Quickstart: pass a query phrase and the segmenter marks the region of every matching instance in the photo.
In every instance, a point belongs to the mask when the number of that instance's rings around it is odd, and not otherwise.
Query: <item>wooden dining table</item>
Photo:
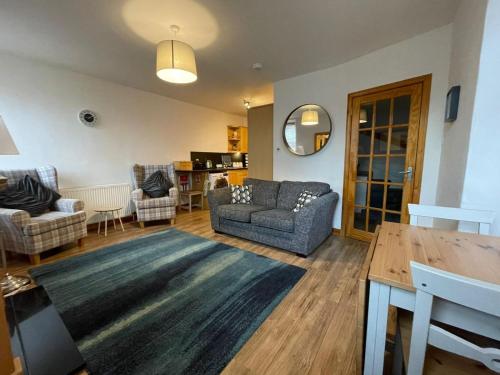
[[[491,236],[421,227],[397,223],[383,222],[377,231],[371,246],[373,251],[368,273],[369,286],[368,307],[364,361],[364,374],[383,374],[384,358],[389,305],[414,312],[416,292],[412,284],[410,261],[414,261],[446,271],[482,281],[500,285],[500,238]],[[432,310],[432,319],[482,335],[496,340],[500,340],[500,321],[495,317],[443,300],[437,300]]]

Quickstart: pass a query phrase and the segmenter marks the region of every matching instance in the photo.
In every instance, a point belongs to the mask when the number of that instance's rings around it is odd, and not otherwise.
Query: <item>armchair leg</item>
[[[143,221],[140,221],[139,224],[140,228],[143,229],[145,228],[145,225]]]
[[[82,248],[84,244],[84,240],[85,239],[81,238],[77,240],[77,244],[79,248]]]
[[[170,223],[171,225],[175,225],[175,218],[171,218],[173,219],[170,219]]]
[[[29,255],[30,264],[33,265],[39,265],[40,263],[40,254],[32,254],[34,255]]]

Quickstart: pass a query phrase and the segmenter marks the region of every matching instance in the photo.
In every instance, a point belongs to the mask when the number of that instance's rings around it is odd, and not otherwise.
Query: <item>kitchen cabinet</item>
[[[248,151],[248,128],[246,127],[241,127],[240,130],[241,136],[240,134],[241,139],[240,144],[240,152],[245,153],[249,152]]]
[[[227,132],[228,152],[241,152],[248,153],[248,128],[240,126],[227,126]]]
[[[248,173],[247,169],[243,169],[239,170],[231,170],[227,172],[228,174],[228,179],[230,184],[237,185],[242,185],[244,180],[248,175]]]

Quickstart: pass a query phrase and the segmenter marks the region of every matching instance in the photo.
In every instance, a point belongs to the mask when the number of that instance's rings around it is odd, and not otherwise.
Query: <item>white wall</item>
[[[18,148],[20,156],[0,156],[0,169],[37,166],[52,164],[58,168],[61,186],[65,187],[130,182],[130,168],[135,163],[163,163],[175,160],[190,160],[189,151],[204,151],[225,152],[227,148],[226,125],[240,125],[247,121],[243,117],[232,115],[168,98],[21,58],[0,53],[0,112]],[[99,115],[99,124],[94,128],[88,128],[78,122],[77,115],[81,109],[92,109]]]
[[[346,125],[347,97],[349,93],[422,75],[432,73],[432,87],[426,143],[421,198],[421,202],[427,204],[435,204],[443,128],[445,98],[448,86],[449,65],[451,42],[451,24],[374,52],[338,66],[277,82],[274,87],[275,102],[274,109],[274,179],[307,180],[323,181],[329,183],[335,191],[342,195],[344,171],[345,133]],[[281,128],[290,111],[304,103],[314,103],[323,106],[329,113],[332,118],[334,129],[333,138],[321,152],[312,156],[304,157],[295,156],[288,152],[281,138]],[[333,227],[341,228],[341,201],[335,213]]]
[[[479,70],[470,137],[469,149],[462,196],[462,208],[480,208],[496,211],[497,216],[492,228],[492,234],[500,236],[500,154],[499,150],[500,130],[500,124],[498,120],[499,102],[498,90],[500,83],[500,0],[488,0],[481,52]]]
[[[486,7],[487,1],[483,0],[470,1],[462,0],[457,11],[453,25],[451,58],[450,62],[449,87],[460,84],[461,88],[457,120],[449,124],[445,124],[439,177],[437,205],[459,207],[461,203],[467,157],[469,146],[469,138],[472,120],[477,81]]]

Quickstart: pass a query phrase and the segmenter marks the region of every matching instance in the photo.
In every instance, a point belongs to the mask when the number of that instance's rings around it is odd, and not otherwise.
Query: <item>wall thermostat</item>
[[[87,110],[84,110],[80,111],[79,116],[78,116],[81,123],[85,125],[90,127],[95,126],[95,125],[97,121],[97,116],[93,111]]]

